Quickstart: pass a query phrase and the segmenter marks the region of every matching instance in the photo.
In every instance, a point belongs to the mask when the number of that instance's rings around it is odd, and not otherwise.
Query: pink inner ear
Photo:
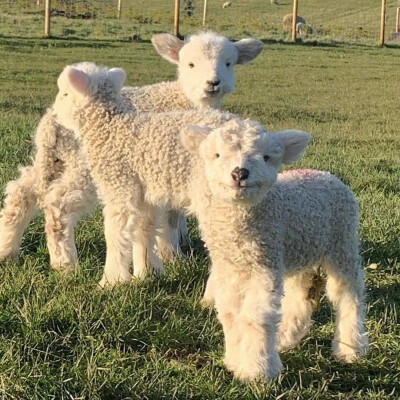
[[[84,72],[74,68],[70,68],[67,75],[70,84],[75,90],[82,94],[89,94],[90,90],[90,80],[87,74],[84,73]]]
[[[173,48],[169,49],[169,55],[171,59],[178,63],[179,61],[179,50],[181,49],[171,49]]]

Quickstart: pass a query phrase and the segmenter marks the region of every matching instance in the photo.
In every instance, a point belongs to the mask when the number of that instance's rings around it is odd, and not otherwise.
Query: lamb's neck
[[[197,214],[200,226],[204,233],[206,241],[210,241],[208,245],[212,246],[218,236],[217,232],[223,231],[229,241],[234,243],[238,241],[242,235],[241,232],[246,228],[244,223],[248,217],[249,219],[249,213],[247,208],[231,204],[215,199],[211,196],[204,196],[207,200],[202,205],[196,214]]]
[[[202,233],[202,237],[210,253],[213,267],[224,270],[234,270],[238,273],[251,274],[254,272],[259,272],[263,267],[265,260],[265,250],[261,238],[255,234],[251,228],[253,221],[251,208],[235,205],[228,204],[224,202],[216,200],[211,200],[207,210],[203,209],[202,212],[198,213],[199,227]]]

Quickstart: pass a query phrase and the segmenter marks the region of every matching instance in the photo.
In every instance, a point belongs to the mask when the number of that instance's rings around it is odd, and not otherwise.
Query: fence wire
[[[118,0],[53,0],[51,10],[51,36],[65,38],[133,41],[148,40],[154,33],[167,32],[173,33],[174,9],[174,0],[121,0],[121,19],[118,19]],[[306,23],[300,27],[298,37],[307,40],[354,42],[378,42],[381,16],[381,0],[299,0],[298,13]],[[290,25],[285,29],[284,18],[292,13],[292,0],[208,0],[208,9],[205,28],[214,29],[230,37],[237,38],[249,36],[265,39],[286,40],[290,38]],[[5,36],[32,37],[42,37],[44,33],[44,0],[0,0],[0,35]],[[181,0],[180,25],[180,32],[185,35],[202,29],[203,7],[203,0]],[[388,0],[386,12],[386,42],[397,41],[399,36],[395,34],[396,10],[400,5],[400,0]]]

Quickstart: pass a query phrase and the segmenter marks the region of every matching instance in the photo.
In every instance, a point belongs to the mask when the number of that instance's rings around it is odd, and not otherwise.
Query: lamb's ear
[[[198,153],[199,148],[202,141],[206,138],[213,128],[206,126],[193,125],[189,125],[182,128],[181,133],[181,140],[183,145],[189,152],[194,153]]]
[[[302,156],[307,146],[311,139],[311,135],[305,132],[293,130],[288,130],[286,131],[278,132],[274,135],[278,135],[284,147],[283,160],[281,161],[285,164],[289,164],[299,160]]]
[[[67,82],[70,87],[80,94],[85,95],[90,94],[91,90],[91,86],[90,77],[84,72],[71,66],[67,66],[60,77],[64,76]]]
[[[259,40],[253,39],[243,39],[239,41],[234,43],[238,51],[238,59],[237,64],[244,64],[249,62],[256,58],[263,50],[265,46],[263,42]]]
[[[126,78],[126,73],[123,69],[119,68],[113,68],[108,71],[108,77],[114,85],[117,90],[120,90],[123,86],[125,82]]]
[[[172,35],[168,34],[159,34],[152,37],[152,43],[156,50],[162,57],[171,62],[177,64],[179,63],[179,52],[184,45],[184,41],[183,41],[176,37]]]

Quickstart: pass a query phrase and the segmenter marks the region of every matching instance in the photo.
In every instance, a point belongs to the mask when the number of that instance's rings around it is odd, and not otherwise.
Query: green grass
[[[43,230],[43,220],[39,215],[25,235],[19,261],[0,263],[0,398],[21,400],[52,399],[260,399],[400,399],[400,147],[398,102],[400,61],[397,48],[377,49],[371,46],[319,46],[282,44],[270,41],[264,53],[252,65],[237,68],[237,93],[229,97],[225,105],[227,109],[261,121],[271,130],[294,128],[310,131],[314,139],[305,157],[295,166],[329,170],[348,183],[355,192],[361,207],[360,231],[367,276],[368,313],[367,327],[370,334],[371,350],[367,358],[353,365],[342,365],[333,359],[330,344],[334,331],[333,318],[328,303],[324,300],[311,331],[297,349],[281,355],[285,368],[279,380],[271,383],[244,384],[235,379],[223,367],[223,335],[214,312],[202,309],[200,302],[208,272],[209,261],[199,242],[194,224],[193,229],[194,248],[192,256],[167,266],[167,276],[162,279],[153,279],[108,291],[96,289],[106,254],[100,211],[83,221],[76,232],[81,271],[74,277],[63,277],[50,269]],[[155,54],[150,43],[125,43],[117,42],[0,38],[0,202],[6,183],[17,176],[17,165],[29,163],[32,148],[31,136],[40,117],[56,95],[56,79],[64,64],[87,60],[127,69],[128,85],[139,85],[174,78],[174,68]],[[378,263],[377,269],[366,268],[372,263]]]

